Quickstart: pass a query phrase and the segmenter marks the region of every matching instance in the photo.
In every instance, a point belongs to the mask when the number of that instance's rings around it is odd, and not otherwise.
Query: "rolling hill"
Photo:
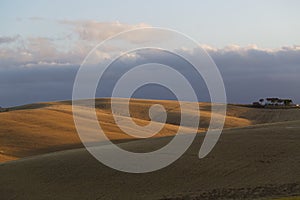
[[[256,199],[300,195],[300,145],[300,109],[259,109],[236,105],[228,105],[225,129],[213,151],[206,158],[198,159],[198,153],[210,119],[210,103],[199,103],[201,110],[201,119],[199,129],[199,133],[192,145],[182,157],[168,167],[154,172],[143,174],[132,174],[120,172],[109,168],[96,160],[83,148],[74,126],[70,101],[42,103],[11,108],[6,112],[0,112],[0,145],[1,149],[0,180],[0,196],[5,199],[166,199]],[[108,137],[115,141],[121,148],[136,152],[150,151],[164,145],[171,140],[178,128],[180,116],[178,101],[164,101],[131,99],[130,113],[136,123],[144,126],[149,123],[148,108],[154,104],[161,104],[165,106],[168,114],[167,123],[159,134],[149,139],[136,140],[122,132],[115,123],[111,113],[109,99],[96,99],[97,115]],[[120,106],[124,106],[124,100],[118,99]],[[193,110],[189,110],[191,117],[195,114]],[[117,113],[122,117],[128,117],[123,113]]]

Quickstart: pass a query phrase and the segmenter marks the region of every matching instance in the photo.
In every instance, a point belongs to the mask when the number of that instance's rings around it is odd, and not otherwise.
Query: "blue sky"
[[[299,10],[300,6],[300,2],[296,0],[292,1],[281,1],[271,0],[261,1],[257,0],[253,1],[241,1],[237,0],[221,1],[161,1],[157,0],[147,1],[132,0],[126,1],[115,1],[117,0],[103,1],[92,0],[84,1],[63,1],[55,0],[33,1],[18,1],[2,0],[0,4],[0,11],[1,35],[13,35],[18,34],[26,36],[53,36],[62,34],[66,28],[54,22],[56,20],[95,20],[105,22],[111,22],[118,21],[121,23],[131,24],[146,23],[150,25],[174,29],[184,33],[194,38],[201,43],[208,44],[217,47],[221,47],[231,44],[235,44],[244,46],[250,44],[255,44],[261,47],[270,48],[300,44],[300,28],[299,24],[300,14]],[[43,18],[47,21],[28,20],[33,17]]]
[[[248,103],[267,96],[271,97],[292,98],[296,102],[300,103],[300,95],[299,91],[300,83],[300,1],[259,0],[249,1],[232,0],[224,1],[190,1],[160,0],[144,1],[138,0],[118,1],[114,0],[106,1],[87,0],[83,1],[73,1],[45,0],[41,1],[1,0],[0,5],[0,106],[11,106],[35,102],[71,99],[73,82],[78,68],[89,51],[101,41],[122,31],[149,26],[173,29],[183,33],[193,38],[203,47],[214,60],[223,76],[229,102],[236,103]],[[169,57],[161,58],[165,63],[170,63]],[[102,52],[101,55],[104,60],[109,52]],[[210,101],[206,96],[200,101]]]

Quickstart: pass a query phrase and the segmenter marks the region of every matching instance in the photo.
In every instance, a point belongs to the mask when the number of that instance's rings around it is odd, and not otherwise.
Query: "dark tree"
[[[267,98],[267,101],[271,102],[271,105],[274,105],[278,102],[279,98]]]
[[[285,106],[290,106],[291,105],[293,101],[290,99],[284,99],[283,101]]]
[[[263,98],[259,100],[260,104],[263,104],[264,100]]]

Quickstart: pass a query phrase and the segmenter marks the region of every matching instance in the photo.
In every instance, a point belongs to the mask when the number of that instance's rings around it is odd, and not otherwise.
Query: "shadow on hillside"
[[[18,110],[26,110],[37,109],[51,106],[53,104],[47,103],[34,103],[36,104],[31,104],[18,106],[14,107],[6,108],[0,108],[0,112],[6,112]]]

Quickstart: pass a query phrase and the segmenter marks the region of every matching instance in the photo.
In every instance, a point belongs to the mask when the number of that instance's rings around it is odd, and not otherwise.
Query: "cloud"
[[[30,17],[27,19],[34,21],[41,21],[46,19],[42,17],[32,16],[34,17]]]
[[[35,65],[40,66],[39,63],[59,63],[60,66],[63,63],[70,63],[74,65],[78,65],[82,62],[84,58],[91,49],[91,47],[83,43],[82,45],[79,41],[61,41],[64,43],[72,43],[70,48],[60,48],[65,45],[59,43],[62,43],[54,38],[40,37],[27,37],[29,38],[18,37],[20,38],[13,43],[4,47],[0,48],[0,58],[1,56],[0,70],[11,68],[21,68],[28,65],[32,66]]]
[[[49,64],[45,63],[36,63],[38,67],[27,67],[15,69],[11,68],[0,72],[0,106],[6,106],[4,107],[26,104],[34,102],[49,101],[62,100],[67,99],[71,99],[73,81],[75,77],[78,67],[73,65],[65,66],[67,65],[62,66],[52,63]]]
[[[76,20],[78,21],[70,20],[60,20],[59,23],[69,26],[75,34],[77,34],[79,40],[87,42],[92,42],[93,44],[97,44],[108,38],[116,35],[122,32],[136,29],[149,28],[153,26],[145,23],[131,24],[121,23],[117,21],[115,22],[102,22],[91,20]],[[135,43],[139,43],[137,44],[149,42],[149,40],[153,40],[158,39],[160,41],[171,36],[169,34],[163,31],[156,31],[150,32],[146,32],[141,31],[132,33],[127,35],[123,35],[118,38],[128,42]]]
[[[60,23],[63,24],[71,26],[74,32],[78,34],[79,38],[79,39],[87,41],[95,41],[99,42],[110,37],[119,33],[125,31],[138,28],[144,28],[149,27],[151,26],[144,23],[136,24],[134,24],[134,25],[122,23],[118,22],[119,21],[113,22],[100,22],[92,20],[81,20],[77,21],[65,20],[61,20]]]
[[[289,97],[299,102],[300,100],[300,95],[297,91],[300,85],[300,49],[298,45],[287,47],[283,47],[275,49],[263,49],[253,45],[254,46],[242,47],[237,46],[218,49],[212,48],[207,50],[221,71],[227,90],[229,101],[234,102],[245,102],[254,101],[259,98],[269,96]]]
[[[19,39],[20,36],[18,35],[10,37],[8,36],[0,36],[0,45],[3,44],[11,43],[14,42]]]
[[[124,24],[117,22],[77,21],[58,21],[67,26],[70,31],[63,36],[54,38],[40,37],[4,36],[0,38],[0,92],[0,106],[9,106],[39,101],[46,101],[64,99],[71,99],[72,85],[79,66],[90,50],[101,41],[122,31],[149,26],[144,24]],[[229,45],[223,48],[217,48],[207,45],[202,45],[217,65],[223,77],[229,102],[248,103],[262,97],[273,96],[293,99],[297,102],[300,102],[299,88],[300,84],[300,45],[282,47],[275,49],[260,48],[256,45],[241,46],[237,45]],[[201,101],[209,101],[209,96],[204,91],[203,81],[196,77],[192,71],[185,70],[188,64],[180,61],[176,58],[158,51],[152,51],[147,53],[132,53],[124,56],[109,73],[106,80],[118,77],[121,71],[136,64],[145,63],[153,59],[165,64],[176,66],[182,70],[198,88],[197,92]],[[148,38],[162,37],[155,35],[137,35],[123,39],[133,42],[141,42]],[[110,56],[109,52],[117,50],[118,46],[106,46],[105,52],[97,52],[97,58],[106,59]],[[158,94],[154,88],[149,88],[149,94],[140,91],[140,97],[153,97]],[[188,56],[197,56],[197,49],[180,49]],[[174,98],[170,93],[160,91],[161,98]]]
[[[143,23],[137,24],[126,24],[118,22],[103,22],[84,20],[77,21],[63,20],[57,21],[57,22],[71,28],[69,33],[65,33],[64,36],[48,38],[50,37],[24,37],[20,36],[8,37],[0,37],[0,44],[8,44],[0,48],[0,54],[2,61],[2,65],[0,65],[0,70],[2,68],[21,67],[31,65],[42,62],[69,63],[76,65],[79,65],[91,50],[100,42],[109,37],[124,31],[137,28],[148,27],[150,26]],[[135,35],[130,38],[124,38],[125,40],[138,42],[146,37]],[[107,59],[109,55],[105,52],[98,52],[98,56]],[[119,46],[106,46],[107,51],[117,50]],[[31,17],[30,20],[44,20],[43,18],[35,17]]]
[[[257,100],[258,98],[271,96],[294,99],[296,102],[300,102],[299,85],[300,87],[300,51],[299,46],[284,47],[276,49],[262,49],[256,46],[241,47],[237,45],[223,48],[217,48],[206,46],[205,48],[216,63],[223,77],[229,102],[248,103]],[[79,61],[75,59],[76,54],[70,57],[70,54],[64,54],[67,58],[64,59],[55,53],[48,41],[40,38],[41,39],[31,41],[29,46],[33,48],[31,54],[37,53],[40,48],[39,43],[45,48],[50,45],[49,49],[41,55],[35,57],[40,59],[44,56],[50,56],[43,59],[44,61],[36,61],[24,62],[22,67],[2,70],[0,74],[0,82],[2,95],[0,102],[3,106],[42,101],[65,99],[71,99],[72,86],[79,64],[73,64]],[[188,64],[175,58],[168,54],[164,54],[158,51],[152,51],[148,53],[142,52],[133,53],[126,55],[115,63],[113,68],[109,70],[105,79],[107,82],[102,92],[98,93],[98,96],[104,96],[110,93],[108,91],[113,85],[112,80],[121,76],[122,72],[137,64],[146,63],[154,59],[159,62],[182,69],[182,73],[186,75],[196,88],[197,93],[200,101],[209,101],[209,97],[206,93],[204,82],[196,76],[193,72],[188,70]],[[167,91],[163,90],[158,90],[154,87],[148,87],[147,92],[139,90],[138,97],[151,98],[165,98],[174,99],[173,95]],[[189,56],[196,56],[197,49],[192,50],[185,50]],[[149,71],[144,74],[149,76]],[[34,55],[23,55],[29,57]],[[0,69],[3,67],[1,62]],[[142,74],[139,78],[143,78]]]

